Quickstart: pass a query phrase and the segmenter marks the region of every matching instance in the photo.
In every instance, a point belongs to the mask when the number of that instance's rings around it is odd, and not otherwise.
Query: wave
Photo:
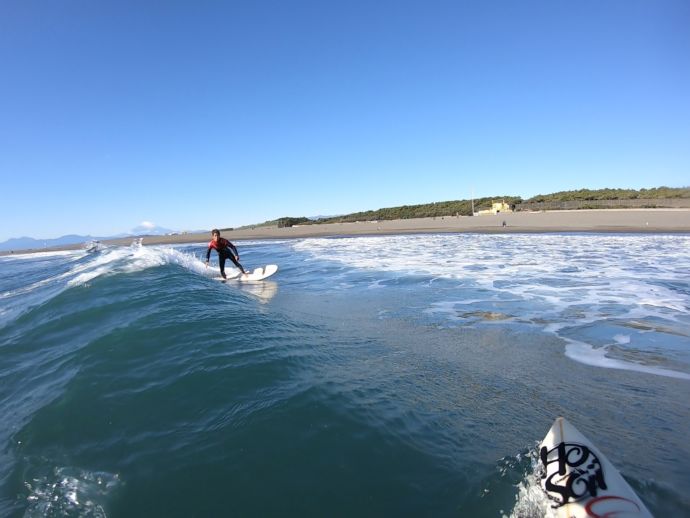
[[[196,274],[211,277],[215,274],[214,270],[206,268],[204,262],[195,256],[172,247],[144,247],[136,243],[129,247],[110,247],[98,253],[87,253],[83,251],[74,251],[28,254],[1,258],[0,264],[5,264],[6,272],[0,280],[0,329],[31,309],[45,303],[68,289],[81,286],[87,286],[96,279],[121,274],[129,274],[164,265],[178,265]]]

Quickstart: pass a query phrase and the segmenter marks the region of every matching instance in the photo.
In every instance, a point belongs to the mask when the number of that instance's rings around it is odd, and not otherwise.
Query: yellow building
[[[513,212],[509,204],[505,203],[505,200],[500,202],[492,202],[492,206],[491,209],[483,210],[478,212],[477,214],[480,215],[496,214],[509,212]]]

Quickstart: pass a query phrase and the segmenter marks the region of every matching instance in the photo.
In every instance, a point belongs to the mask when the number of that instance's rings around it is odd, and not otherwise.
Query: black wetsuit
[[[221,237],[216,241],[211,241],[208,246],[207,255],[207,262],[209,261],[211,252],[212,249],[216,249],[219,256],[219,263],[221,275],[224,279],[226,276],[225,271],[225,261],[229,258],[235,265],[238,268],[244,273],[246,272],[241,264],[239,263],[235,257],[239,255],[235,246],[231,242],[226,239]]]

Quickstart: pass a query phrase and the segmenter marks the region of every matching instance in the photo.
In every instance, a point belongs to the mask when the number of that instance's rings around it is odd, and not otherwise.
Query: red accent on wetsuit
[[[233,244],[226,239],[221,237],[216,241],[211,240],[209,243],[207,253],[207,262],[210,258],[210,254],[212,249],[217,250],[219,254],[228,247],[234,255],[237,255],[237,252]]]
[[[227,239],[220,237],[217,241],[211,240],[209,243],[208,248],[211,249],[219,250],[224,249],[230,245],[230,243]]]

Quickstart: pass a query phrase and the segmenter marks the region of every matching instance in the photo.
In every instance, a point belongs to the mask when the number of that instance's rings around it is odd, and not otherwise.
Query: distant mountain
[[[102,241],[126,237],[133,237],[143,235],[164,235],[176,233],[174,231],[161,227],[147,224],[143,224],[134,228],[129,233],[123,233],[111,236],[100,237],[96,237],[89,235],[76,235],[72,234],[52,239],[39,239],[28,237],[12,238],[4,242],[0,242],[0,251],[23,250],[48,248],[85,243],[92,240],[97,240]]]
[[[176,231],[155,225],[145,222],[129,231],[129,235],[135,236],[144,235],[166,235],[176,233]]]
[[[47,248],[59,246],[70,245],[82,243],[96,239],[100,240],[108,238],[99,238],[90,236],[70,235],[66,235],[61,237],[52,239],[37,239],[29,237],[12,238],[4,242],[0,243],[0,250],[4,251],[15,250],[21,250]]]

